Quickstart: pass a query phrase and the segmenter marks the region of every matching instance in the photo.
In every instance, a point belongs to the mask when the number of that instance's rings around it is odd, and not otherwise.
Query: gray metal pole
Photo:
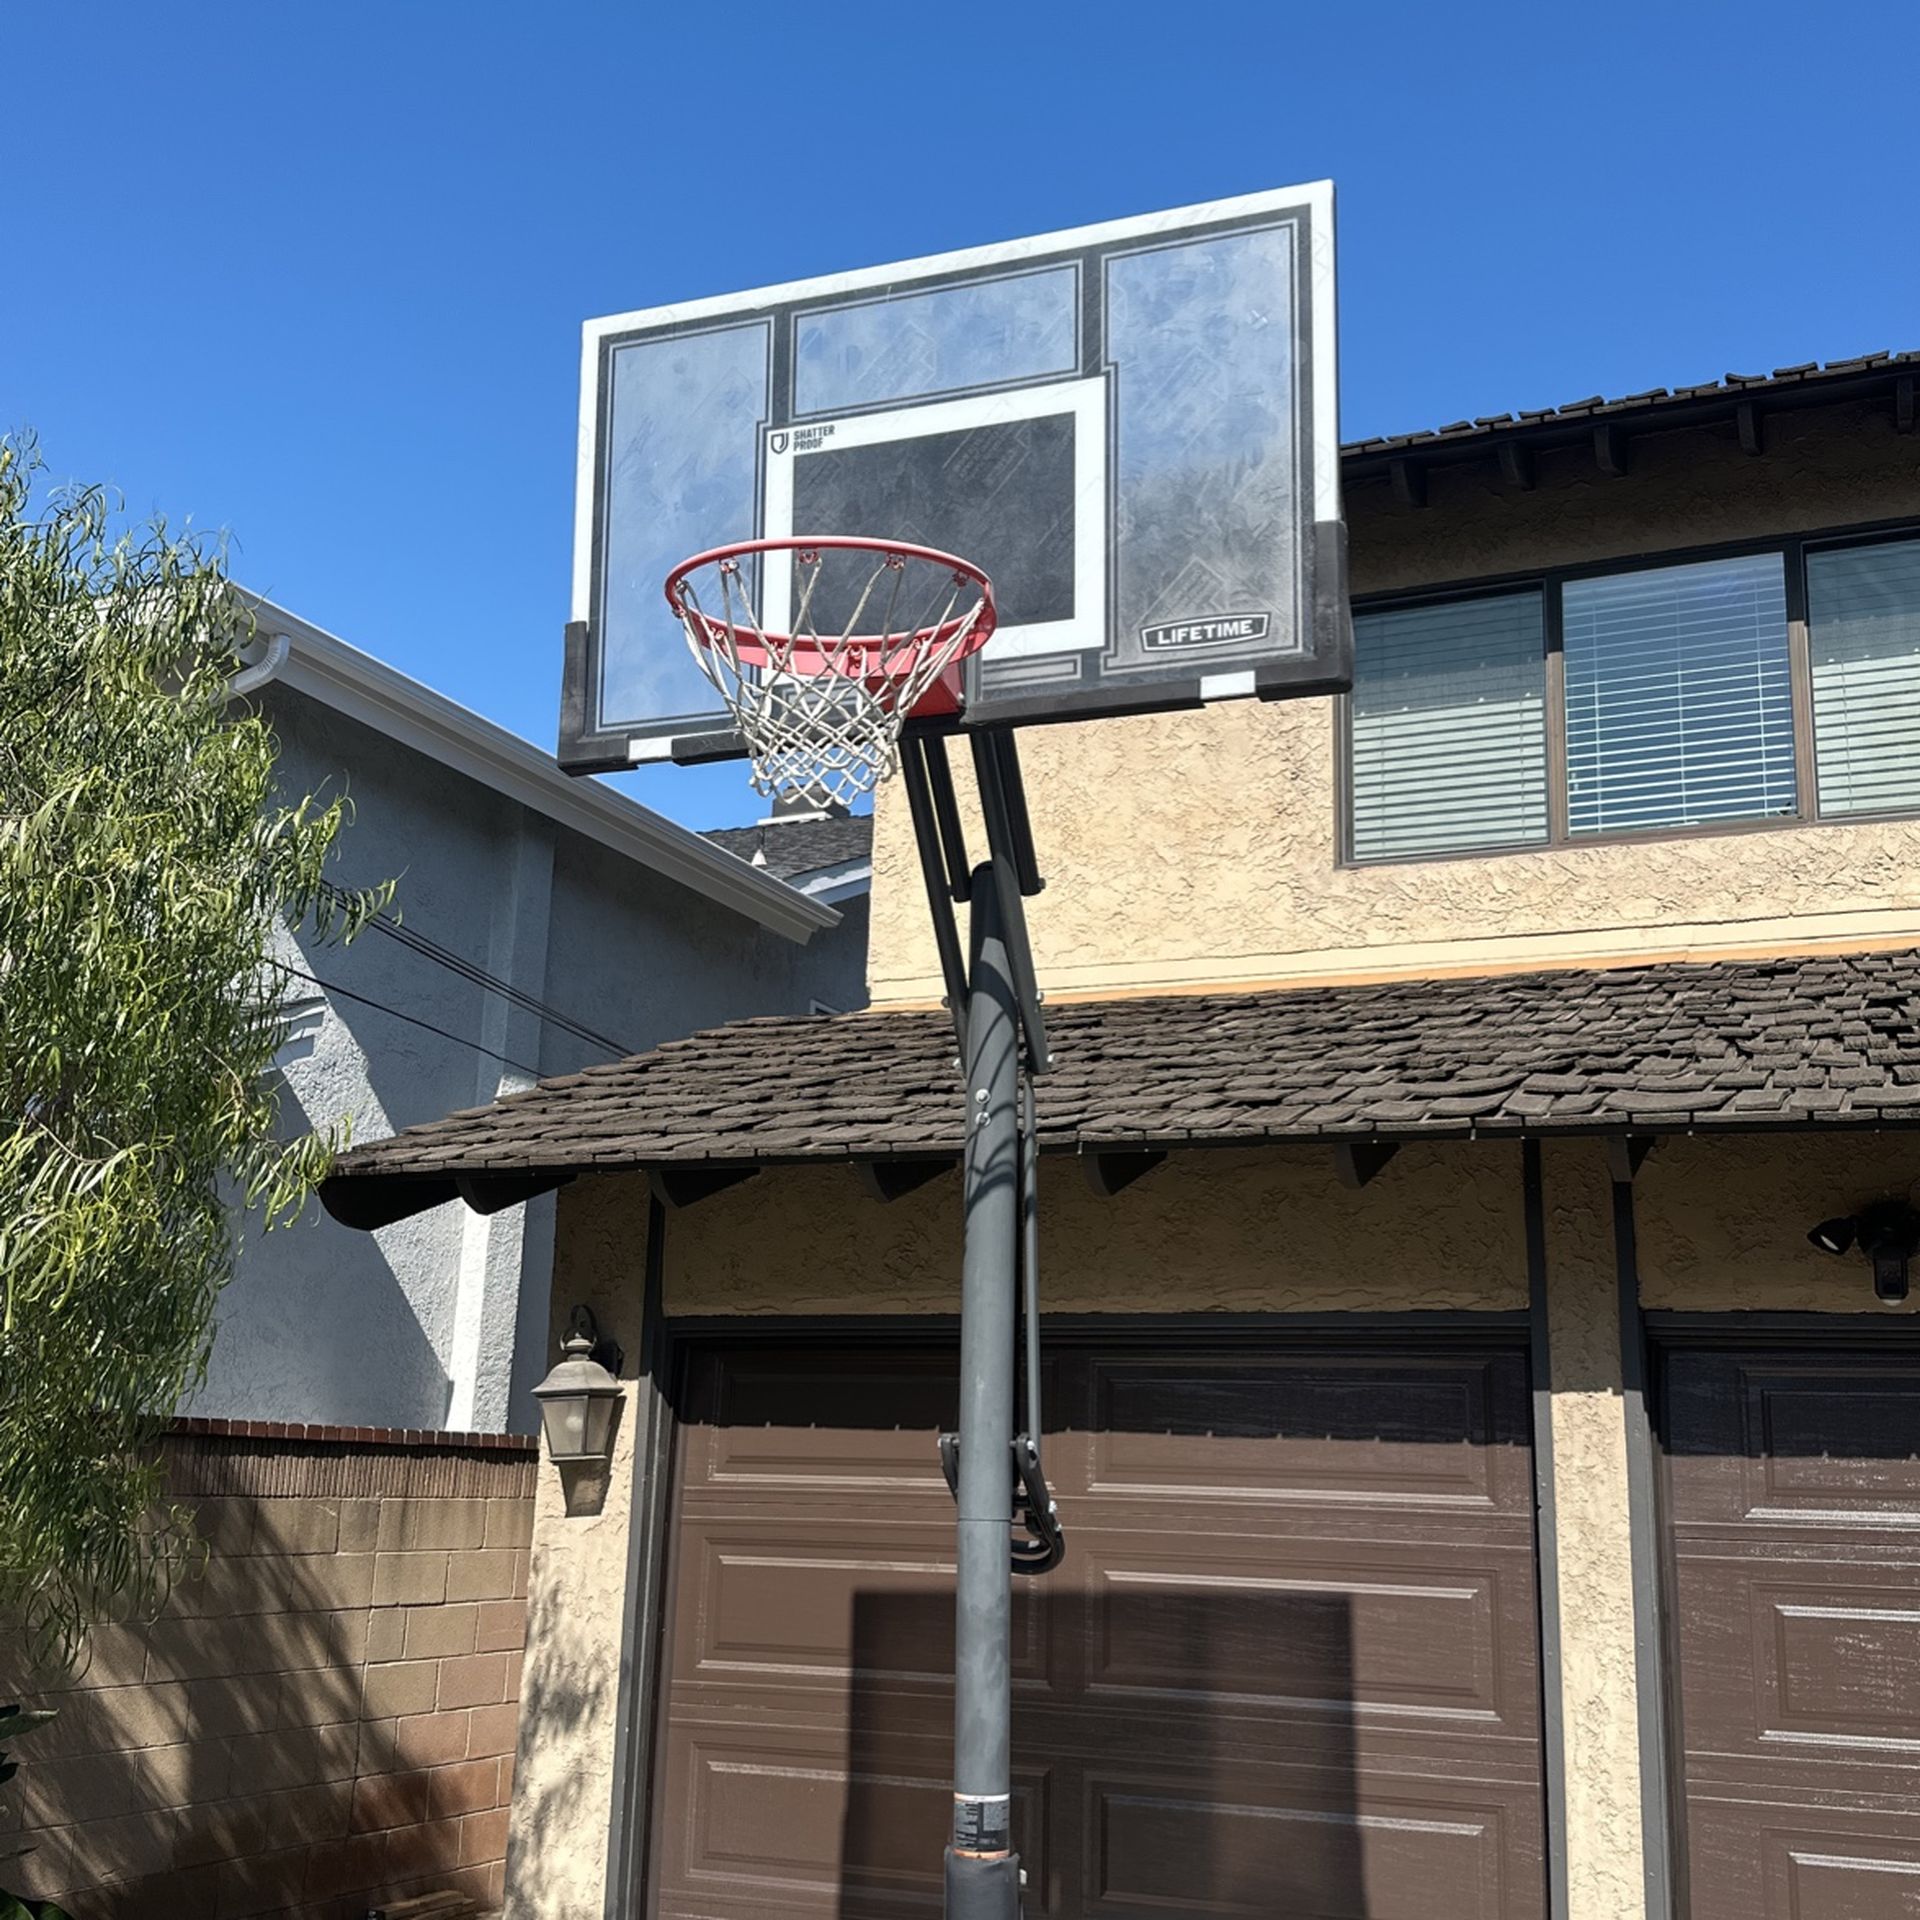
[[[964,1180],[965,1231],[962,1292],[957,1544],[955,1771],[953,1838],[946,1857],[947,1920],[1018,1920],[1020,1867],[1010,1848],[1011,1572],[1012,1455],[1019,1214],[1018,1011],[993,870],[989,862],[975,870],[971,892],[971,990],[965,1030],[968,1127]]]

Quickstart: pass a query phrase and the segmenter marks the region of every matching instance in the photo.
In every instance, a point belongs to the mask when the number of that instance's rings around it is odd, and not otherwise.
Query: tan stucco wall
[[[1566,1790],[1569,1920],[1628,1920],[1645,1912],[1636,1648],[1625,1426],[1610,1183],[1603,1150],[1596,1141],[1549,1143],[1543,1151],[1552,1448]]]
[[[1497,576],[1539,567],[1614,560],[1720,542],[1849,527],[1920,514],[1920,443],[1896,432],[1884,401],[1876,407],[1853,405],[1771,414],[1764,422],[1766,452],[1756,459],[1740,450],[1732,422],[1633,438],[1626,478],[1603,476],[1585,444],[1540,455],[1534,491],[1508,489],[1493,461],[1430,470],[1425,509],[1395,502],[1384,476],[1353,487],[1347,501],[1353,591],[1366,595]]]
[[[1342,870],[1336,864],[1335,701],[1309,699],[1269,706],[1239,701],[1192,713],[1025,730],[1021,750],[1047,891],[1029,905],[1041,981],[1054,994],[1684,956],[1920,941],[1920,826],[1901,824],[1784,828]],[[1356,593],[1456,582],[1534,567],[1659,554],[1687,546],[1920,514],[1920,456],[1886,421],[1838,409],[1769,422],[1769,454],[1756,460],[1731,445],[1731,430],[1654,435],[1634,444],[1629,478],[1601,479],[1584,452],[1546,456],[1536,492],[1506,492],[1490,470],[1436,473],[1427,510],[1401,507],[1371,483],[1349,502]],[[875,1002],[928,1001],[941,991],[910,827],[896,783],[878,798],[870,979]],[[970,769],[954,758],[968,800]]]
[[[1920,1132],[1662,1140],[1644,1164],[1634,1186],[1642,1302],[1649,1308],[1700,1311],[1912,1312],[1920,1309],[1920,1298],[1887,1308],[1875,1299],[1868,1265],[1857,1252],[1838,1259],[1812,1248],[1805,1235],[1814,1224],[1877,1199],[1911,1197],[1920,1185]]]
[[[604,1477],[575,1478],[542,1456],[536,1489],[520,1736],[507,1853],[505,1920],[596,1920],[603,1911],[612,1789],[619,1656],[626,1605],[626,1563],[635,1424],[631,1391],[620,1411],[613,1457]],[[634,1193],[612,1182],[584,1181],[564,1191],[557,1213],[554,1301],[557,1326],[578,1302],[587,1303],[628,1355],[622,1378],[632,1379],[640,1343],[647,1216],[645,1182]]]
[[[1044,1307],[1059,1312],[1298,1311],[1524,1309],[1527,1297],[1518,1147],[1435,1144],[1407,1146],[1363,1191],[1342,1186],[1327,1147],[1180,1153],[1111,1199],[1094,1194],[1076,1160],[1044,1158],[1041,1177],[1041,1272]],[[666,1306],[671,1314],[957,1312],[960,1276],[961,1197],[957,1175],[947,1174],[888,1206],[869,1198],[849,1167],[771,1169],[714,1201],[671,1217],[666,1244]],[[632,1205],[644,1206],[644,1185],[634,1183]]]

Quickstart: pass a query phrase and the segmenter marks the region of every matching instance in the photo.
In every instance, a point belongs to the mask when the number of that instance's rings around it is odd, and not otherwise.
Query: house
[[[1015,1832],[1037,1912],[1402,1914],[1579,1920],[1894,1911],[1920,1868],[1920,1338],[1906,1281],[1920,1140],[1920,356],[1875,355],[1366,441],[1343,457],[1358,661],[1352,696],[1030,730],[1022,748],[1046,887],[1031,911],[1057,1066],[1038,1082],[1049,1455],[1070,1557],[1015,1599]],[[883,791],[876,816],[868,1013],[735,1024],[356,1149],[329,1194],[344,1212],[401,1206],[505,1176],[557,1187],[556,1314],[586,1302],[626,1346],[626,1400],[609,1469],[589,1483],[544,1465],[534,1535],[527,1677],[507,1882],[510,1915],[873,1915],[936,1904],[949,1804],[952,1515],[933,1443],[953,1412],[962,1099],[905,808]]]
[[[290,1034],[280,1059],[291,1125],[347,1124],[360,1141],[739,1016],[864,1004],[865,868],[834,853],[823,876],[789,842],[819,835],[807,822],[745,830],[777,841],[776,865],[746,860],[598,783],[567,778],[548,755],[277,606],[258,601],[260,662],[246,677],[281,739],[281,776],[290,793],[347,791],[356,813],[340,843],[335,878],[343,886],[394,880],[394,907],[351,946],[288,942],[283,954]],[[539,1198],[483,1216],[450,1204],[363,1236],[318,1214],[267,1235],[249,1223],[237,1278],[224,1294],[208,1378],[189,1409],[199,1416],[464,1432],[530,1428],[528,1389],[546,1369],[553,1202]]]

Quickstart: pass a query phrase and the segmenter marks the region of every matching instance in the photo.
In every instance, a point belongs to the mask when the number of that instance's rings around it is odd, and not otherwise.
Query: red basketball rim
[[[982,648],[995,632],[997,616],[991,580],[981,568],[959,556],[916,544],[854,536],[791,536],[730,543],[691,556],[675,567],[665,582],[665,595],[672,610],[705,645],[712,647],[722,633],[730,632],[732,645],[739,658],[750,666],[767,667],[771,648],[783,651],[782,670],[804,676],[830,671],[850,676],[903,678],[912,669],[916,654],[940,648],[966,631],[954,664]],[[850,636],[833,642],[830,655],[817,639],[745,627],[690,603],[684,594],[688,578],[703,568],[764,553],[804,553],[818,550],[851,550],[911,560],[947,570],[980,588],[980,606],[931,627]],[[862,672],[861,655],[872,655],[872,664]]]

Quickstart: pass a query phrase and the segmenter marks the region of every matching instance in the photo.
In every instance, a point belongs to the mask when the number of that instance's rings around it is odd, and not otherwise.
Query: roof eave
[[[1085,1158],[1104,1153],[1242,1150],[1262,1147],[1445,1144],[1511,1144],[1525,1140],[1695,1136],[1748,1137],[1765,1134],[1910,1132],[1920,1128],[1920,1119],[1812,1115],[1805,1112],[1743,1119],[1688,1119],[1642,1114],[1541,1123],[1438,1122],[1408,1127],[1267,1131],[1252,1129],[1196,1134],[1106,1132],[1041,1140],[1039,1151],[1048,1158]],[[960,1158],[960,1149],[876,1143],[820,1151],[706,1155],[670,1151],[542,1162],[521,1158],[480,1156],[454,1173],[445,1169],[344,1169],[329,1176],[320,1190],[328,1214],[350,1227],[381,1227],[460,1197],[470,1203],[490,1183],[524,1183],[547,1190],[587,1176],[630,1174],[668,1167],[753,1171],[768,1168],[829,1167]]]
[[[558,823],[797,943],[841,922],[835,909],[710,844],[702,837],[594,780],[569,775],[538,748],[258,595],[247,594],[264,633],[285,634],[291,642],[287,658],[273,678]]]
[[[1352,443],[1342,449],[1342,475],[1348,481],[1389,476],[1397,463],[1414,462],[1427,467],[1483,461],[1505,446],[1522,445],[1532,452],[1590,445],[1597,427],[1625,435],[1676,430],[1737,419],[1741,407],[1758,407],[1768,415],[1842,403],[1850,399],[1897,398],[1902,381],[1912,383],[1920,373],[1920,354],[1888,355],[1871,365],[1803,373],[1789,378],[1756,376],[1702,389],[1686,389],[1582,403],[1569,408]]]

